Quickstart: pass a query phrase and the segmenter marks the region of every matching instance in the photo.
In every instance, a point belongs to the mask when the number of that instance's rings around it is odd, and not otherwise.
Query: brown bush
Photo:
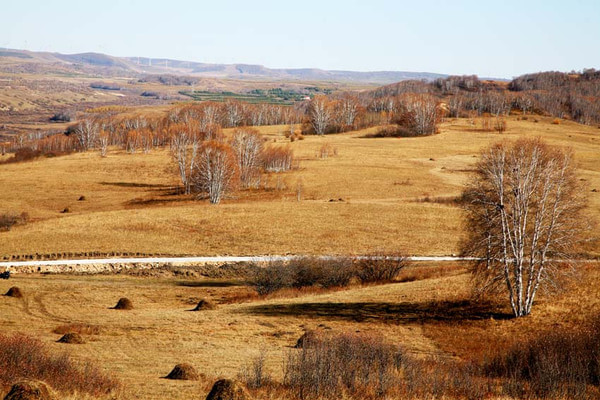
[[[20,214],[8,213],[0,214],[0,231],[9,231],[13,226],[18,225],[25,224],[29,219],[29,215],[27,212],[23,212]]]
[[[65,334],[57,341],[58,343],[73,344],[84,344],[85,342],[84,338],[80,335],[81,334],[71,332]]]
[[[4,163],[13,163],[33,160],[37,158],[42,156],[42,150],[35,150],[29,147],[24,147],[15,151],[12,158],[7,159]]]
[[[17,298],[22,298],[23,296],[23,294],[20,288],[15,286],[13,286],[6,292],[5,296]]]
[[[68,354],[64,353],[57,355],[51,353],[48,348],[39,341],[30,337],[22,335],[8,336],[0,335],[0,386],[9,386],[23,379],[32,380],[39,380],[45,382],[57,391],[68,393],[83,393],[95,396],[106,395],[115,392],[119,386],[117,381],[101,372],[95,365],[90,363],[80,364],[75,362]]]
[[[261,295],[269,294],[281,289],[292,287],[294,283],[294,277],[291,268],[288,267],[286,263],[280,262],[275,262],[264,268],[257,269],[253,275],[249,280],[249,284],[254,287],[258,294]]]
[[[119,302],[113,307],[113,309],[122,310],[131,310],[134,308],[132,302],[127,298],[121,298],[117,301]]]
[[[299,352],[290,353],[285,369],[284,385],[298,398],[323,398],[338,399],[343,394],[348,394],[353,398],[384,398],[390,395],[401,377],[400,370],[401,362],[404,357],[398,348],[392,345],[385,343],[381,337],[374,335],[340,334],[331,336],[325,336],[317,340],[306,342]]]
[[[206,299],[202,299],[192,311],[212,310],[216,308],[216,305],[211,301]]]
[[[272,384],[273,382],[271,376],[266,372],[265,367],[266,356],[264,352],[261,353],[247,365],[242,368],[239,374],[239,379],[245,382],[246,386],[251,389],[259,389]]]
[[[249,284],[255,288],[259,295],[264,295],[288,288],[299,289],[309,287],[331,288],[347,286],[353,282],[372,283],[392,281],[406,265],[405,259],[398,254],[375,254],[356,259],[346,257],[334,257],[330,258],[318,257],[306,257],[294,258],[286,262],[274,262],[264,268],[256,270],[254,276],[249,280]]]
[[[187,363],[182,363],[176,365],[173,369],[165,378],[175,380],[199,380],[199,375],[196,370],[193,366]]]
[[[263,150],[262,159],[262,164],[265,171],[270,172],[282,172],[290,170],[292,167],[294,157],[293,152],[289,147],[267,147]]]
[[[318,155],[317,153],[318,158],[325,159],[329,157],[337,155],[338,152],[337,149],[330,144],[324,144],[319,148]]]
[[[377,129],[374,133],[364,135],[365,138],[377,138],[400,137],[412,137],[417,136],[415,132],[404,126],[398,125],[385,125]]]
[[[312,342],[319,340],[319,336],[318,332],[312,330],[308,330],[298,339],[294,347],[295,348],[302,348],[306,345],[308,345]]]
[[[495,119],[494,128],[494,129],[496,132],[501,134],[505,132],[507,128],[507,124],[506,120],[502,117],[498,117]]]
[[[30,380],[24,380],[13,385],[8,394],[4,398],[4,400],[50,400],[54,399],[48,386],[42,382]]]
[[[365,257],[360,258],[355,261],[355,266],[356,274],[363,283],[388,282],[393,281],[406,266],[407,265],[406,258],[399,254],[392,254],[376,253]]]
[[[541,398],[590,398],[589,386],[600,386],[600,319],[596,319],[590,325],[577,330],[563,330],[544,332],[534,339],[519,341],[506,351],[495,356],[485,367],[486,374],[491,377],[501,377],[508,380],[506,387],[510,388],[515,386],[515,381],[523,381],[528,383],[527,387],[531,395]],[[510,395],[515,393],[506,393]]]
[[[233,380],[227,379],[222,379],[215,382],[215,383],[206,398],[206,400],[248,400],[250,397],[247,392],[245,388],[238,382]]]
[[[347,286],[355,275],[354,265],[350,258],[336,258],[302,257],[290,261],[288,266],[292,271],[294,277],[294,281],[292,286],[298,288],[311,286],[315,285],[326,288]]]

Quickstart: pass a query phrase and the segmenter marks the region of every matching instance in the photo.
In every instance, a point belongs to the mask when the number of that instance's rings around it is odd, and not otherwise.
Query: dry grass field
[[[177,194],[178,181],[167,149],[131,155],[115,148],[104,159],[95,151],[0,166],[0,212],[29,213],[29,222],[0,233],[0,257],[7,259],[33,255],[72,257],[122,253],[220,255],[291,254],[356,254],[394,250],[417,255],[456,254],[463,230],[461,208],[455,203],[481,149],[499,140],[541,136],[551,144],[572,147],[577,158],[580,178],[589,195],[589,219],[598,220],[600,203],[600,145],[600,129],[567,122],[556,125],[546,118],[519,120],[511,116],[506,134],[483,133],[464,119],[445,121],[438,135],[423,138],[365,139],[366,131],[320,137],[309,136],[291,143],[285,136],[286,126],[261,127],[261,132],[273,146],[291,146],[298,166],[288,173],[264,175],[260,190],[239,191],[217,206]],[[503,298],[479,303],[472,299],[471,282],[465,264],[411,264],[394,283],[379,285],[353,285],[344,289],[289,290],[262,297],[236,279],[219,279],[154,272],[137,275],[16,275],[8,281],[0,281],[0,294],[17,285],[22,290],[24,298],[0,297],[0,328],[4,334],[24,333],[43,341],[55,355],[67,350],[77,362],[91,360],[122,383],[116,397],[126,399],[204,399],[216,378],[234,378],[263,353],[267,371],[277,383],[283,380],[283,367],[299,337],[308,330],[381,334],[389,343],[401,346],[410,357],[427,362],[479,363],[516,343],[549,330],[578,329],[600,313],[597,264],[582,267],[580,280],[555,297],[540,296],[531,316],[513,320]],[[175,381],[163,379],[177,363],[191,363],[201,375],[199,381]],[[85,344],[56,343],[64,331],[81,331]],[[253,396],[266,399],[287,398],[284,392],[261,389]],[[133,301],[133,311],[111,309],[122,296]],[[216,310],[190,311],[203,298],[217,304]],[[328,146],[335,153],[325,158],[319,157],[321,147]],[[597,243],[588,248],[592,255],[600,254]]]
[[[22,275],[0,284],[0,292],[4,293],[12,284],[20,287],[24,295],[22,299],[0,296],[0,328],[4,334],[25,333],[41,339],[54,352],[68,351],[77,361],[93,360],[105,371],[111,373],[123,383],[119,398],[166,399],[204,399],[212,383],[219,377],[236,378],[242,369],[264,352],[267,370],[277,382],[282,380],[282,365],[290,353],[300,351],[292,347],[305,330],[314,329],[336,332],[375,332],[419,359],[477,361],[497,349],[545,330],[577,326],[600,311],[597,282],[600,276],[596,266],[587,268],[579,287],[574,287],[550,301],[546,298],[540,299],[531,317],[516,319],[499,318],[507,309],[469,303],[470,293],[469,276],[460,265],[435,266],[445,272],[430,278],[418,271],[430,265],[408,266],[417,280],[376,286],[354,286],[342,291],[300,294],[290,297],[252,298],[239,302],[240,294],[251,291],[233,281],[203,278],[159,277],[137,277],[117,275]],[[200,381],[174,381],[163,379],[174,365],[183,362],[191,363],[201,375]],[[70,345],[56,342],[61,333],[79,325],[94,327],[82,332],[86,343]],[[198,312],[189,312],[200,299],[209,299],[218,304],[216,309]],[[127,311],[110,309],[122,295],[133,301],[134,309]]]
[[[462,232],[460,207],[450,201],[459,195],[480,150],[499,140],[511,140],[521,137],[542,137],[552,144],[571,147],[575,153],[581,179],[589,196],[589,214],[597,221],[600,209],[600,189],[600,129],[565,121],[559,125],[552,124],[550,119],[537,117],[538,122],[510,117],[506,134],[480,132],[466,120],[450,120],[442,124],[440,135],[419,138],[364,139],[365,131],[319,137],[309,136],[291,143],[284,136],[286,126],[261,127],[261,133],[275,146],[290,146],[295,154],[298,167],[290,172],[264,176],[261,190],[237,192],[217,206],[176,195],[178,182],[168,150],[154,150],[148,154],[128,154],[115,148],[103,159],[96,151],[15,164],[0,165],[0,212],[29,213],[30,221],[7,232],[0,232],[0,258],[38,254],[47,255],[99,253],[226,255],[291,254],[357,254],[378,250],[420,255],[444,255],[456,253]],[[318,156],[320,148],[327,145],[338,153],[323,159]],[[600,255],[598,245],[590,247],[591,254]],[[302,200],[296,200],[299,188]]]

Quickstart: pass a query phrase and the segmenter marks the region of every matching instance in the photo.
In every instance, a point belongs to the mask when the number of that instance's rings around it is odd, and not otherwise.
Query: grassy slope
[[[18,164],[1,165],[0,211],[29,212],[33,222],[0,234],[0,255],[99,252],[117,252],[213,255],[234,254],[336,253],[363,253],[375,250],[402,250],[411,254],[455,254],[461,236],[460,209],[454,205],[421,200],[426,197],[441,198],[458,196],[480,149],[495,141],[523,136],[542,136],[551,143],[573,147],[579,164],[581,177],[590,192],[590,211],[596,219],[600,208],[600,193],[590,191],[600,187],[600,130],[572,123],[553,125],[544,118],[538,123],[510,119],[508,133],[502,136],[474,131],[464,119],[444,123],[441,134],[432,137],[405,139],[362,139],[362,132],[308,138],[290,144],[299,160],[299,169],[287,173],[265,177],[264,182],[271,191],[243,192],[217,206],[171,195],[178,184],[167,149],[132,155],[114,149],[104,160],[96,153],[79,154]],[[282,135],[286,127],[263,127],[262,132],[277,145],[289,143]],[[325,144],[333,146],[339,154],[325,159],[317,158],[318,149]],[[296,202],[295,190],[302,183],[302,201]],[[79,195],[84,195],[87,200],[78,202]],[[60,213],[67,206],[71,213]],[[285,190],[274,190],[284,184]]]

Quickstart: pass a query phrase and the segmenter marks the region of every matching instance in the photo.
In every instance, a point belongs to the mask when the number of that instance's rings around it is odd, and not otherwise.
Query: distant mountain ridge
[[[0,48],[0,64],[50,64],[56,68],[67,68],[71,67],[76,69],[87,68],[99,73],[131,75],[142,74],[164,74],[235,79],[284,80],[347,82],[381,84],[386,84],[406,80],[423,80],[430,81],[448,76],[444,74],[425,72],[393,71],[377,71],[367,72],[336,70],[326,70],[314,68],[271,69],[262,65],[244,64],[214,64],[161,58],[135,57],[116,57],[100,53],[90,53],[67,54],[7,49]]]

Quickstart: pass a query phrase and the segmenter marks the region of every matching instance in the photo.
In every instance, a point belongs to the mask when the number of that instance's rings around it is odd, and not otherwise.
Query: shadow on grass
[[[103,181],[105,182],[100,182],[101,185],[110,186],[124,187],[131,188],[146,188],[163,189],[172,188],[172,185],[158,184],[139,183],[135,182],[107,182]]]
[[[126,202],[126,205],[131,206],[148,206],[164,204],[183,202],[187,202],[191,199],[187,198],[176,198],[172,197],[164,199],[156,198],[150,198],[146,199],[138,198],[133,199]],[[163,196],[174,196],[178,194],[175,192],[169,192]]]
[[[177,286],[190,287],[197,287],[204,288],[202,287],[211,288],[220,288],[240,286],[244,286],[245,284],[239,281],[216,281],[208,280],[206,281],[178,281],[175,283]]]
[[[488,303],[465,301],[450,302],[404,303],[385,303],[373,302],[351,303],[308,303],[286,304],[271,304],[248,307],[242,312],[267,316],[296,316],[316,318],[338,319],[359,322],[384,322],[401,324],[402,323],[427,322],[453,322],[489,319],[512,319],[512,314],[499,311],[498,307]]]

